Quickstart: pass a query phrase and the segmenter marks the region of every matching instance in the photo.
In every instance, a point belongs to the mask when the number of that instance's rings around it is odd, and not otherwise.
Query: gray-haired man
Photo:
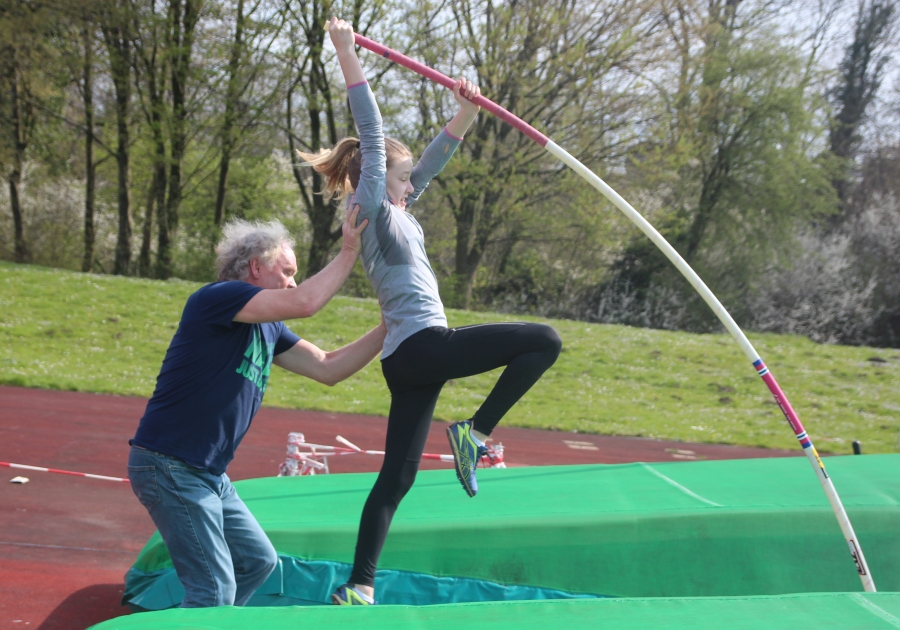
[[[276,567],[277,555],[266,535],[235,492],[225,471],[262,401],[272,364],[332,386],[367,365],[380,352],[386,332],[383,323],[356,341],[333,352],[325,352],[289,331],[281,320],[311,316],[321,309],[344,283],[357,259],[364,222],[356,229],[356,209],[343,224],[343,247],[335,259],[317,274],[297,286],[293,277],[297,270],[292,238],[280,223],[252,224],[240,220],[228,224],[217,250],[218,282],[206,285],[188,298],[177,330],[165,356],[155,390],[131,444],[128,470],[133,490],[149,512],[169,550],[175,569],[186,591],[182,607],[243,605]]]

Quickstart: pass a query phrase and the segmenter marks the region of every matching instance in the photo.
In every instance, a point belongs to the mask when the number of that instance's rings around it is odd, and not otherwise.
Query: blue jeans
[[[133,446],[129,455],[128,471],[133,491],[149,513],[168,548],[177,574],[185,589],[182,607],[207,607],[227,605],[244,605],[274,570],[278,562],[276,551],[255,519],[238,496],[227,475],[214,475],[202,469],[195,468],[178,459]]]

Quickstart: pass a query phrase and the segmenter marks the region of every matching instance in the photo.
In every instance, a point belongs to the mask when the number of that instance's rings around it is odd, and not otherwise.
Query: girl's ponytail
[[[352,192],[358,184],[361,164],[361,156],[358,150],[360,141],[355,138],[347,137],[339,141],[333,149],[321,149],[316,155],[297,151],[298,155],[304,160],[305,165],[311,166],[325,177],[326,183],[322,193],[326,199],[336,198],[342,199]]]

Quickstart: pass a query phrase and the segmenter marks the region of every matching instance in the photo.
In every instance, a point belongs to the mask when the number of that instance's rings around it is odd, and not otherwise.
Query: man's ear
[[[260,275],[261,264],[258,258],[252,258],[249,262],[249,269],[250,275],[255,279],[259,279]]]

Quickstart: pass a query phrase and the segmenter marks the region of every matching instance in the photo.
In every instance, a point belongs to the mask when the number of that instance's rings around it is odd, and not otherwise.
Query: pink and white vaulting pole
[[[667,257],[702,297],[737,342],[778,403],[814,470],[832,507],[866,592],[876,592],[875,585],[849,519],[824,465],[798,417],[773,376],[740,328],[720,302],[697,274],[657,230],[611,187],[566,151],[536,129],[502,107],[480,95],[472,101],[509,124],[533,140],[595,187],[635,224]],[[358,45],[452,90],[456,81],[429,67],[358,34],[354,37]]]

